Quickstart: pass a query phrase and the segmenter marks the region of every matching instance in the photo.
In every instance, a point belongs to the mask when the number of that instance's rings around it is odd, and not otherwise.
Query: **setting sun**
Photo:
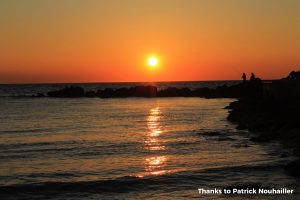
[[[55,0],[0,0],[0,155],[0,199],[50,199],[54,200],[69,199],[81,200],[98,199],[145,199],[149,197],[156,199],[213,199],[220,200],[230,197],[234,199],[288,199],[300,199],[300,78],[300,0]]]
[[[154,67],[156,67],[158,64],[158,59],[155,57],[150,57],[148,61],[149,66]]]

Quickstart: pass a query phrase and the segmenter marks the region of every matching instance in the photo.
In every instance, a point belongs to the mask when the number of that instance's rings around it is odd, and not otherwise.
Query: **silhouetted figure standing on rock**
[[[255,77],[254,73],[251,73],[250,81],[252,82],[255,81],[256,77]]]
[[[246,74],[244,72],[242,76],[243,82],[244,84],[246,81]]]

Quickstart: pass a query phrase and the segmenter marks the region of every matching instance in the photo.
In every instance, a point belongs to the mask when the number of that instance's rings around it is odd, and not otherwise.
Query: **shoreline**
[[[300,177],[300,171],[298,170],[300,167],[300,145],[299,124],[298,114],[300,110],[300,104],[294,103],[286,104],[282,102],[266,102],[258,100],[240,99],[237,101],[235,101],[225,108],[230,109],[229,114],[227,118],[228,120],[237,124],[237,129],[247,129],[251,132],[255,134],[251,137],[251,141],[259,143],[267,143],[275,140],[279,142],[284,146],[288,148],[292,149],[294,156],[299,158],[289,163],[285,167],[285,169],[290,175]]]

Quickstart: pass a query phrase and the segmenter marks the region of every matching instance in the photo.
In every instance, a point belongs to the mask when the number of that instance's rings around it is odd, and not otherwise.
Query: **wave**
[[[131,155],[140,153],[136,149],[140,142],[131,142],[109,143],[104,143],[100,144],[96,141],[77,141],[65,141],[43,142],[24,143],[8,144],[0,144],[0,149],[2,149],[0,155],[0,159],[12,160],[13,159],[27,157],[27,158],[31,157],[44,156],[46,152],[48,155],[52,155],[74,157],[90,157],[106,155],[115,155],[119,156],[124,154],[128,154],[129,151]],[[120,149],[126,149],[126,151],[120,151]]]
[[[210,168],[198,170],[184,171],[158,176],[147,176],[143,177],[131,176],[126,176],[114,179],[70,182],[48,182],[25,184],[8,185],[0,187],[0,194],[7,196],[19,194],[19,195],[26,194],[44,195],[49,194],[76,193],[95,193],[99,194],[108,193],[123,193],[132,191],[149,190],[157,190],[161,189],[177,191],[181,189],[194,188],[200,185],[202,186],[216,184],[216,183],[227,187],[231,180],[239,180],[238,185],[246,185],[244,184],[253,185],[257,185],[261,183],[244,183],[239,181],[243,180],[242,173],[246,176],[248,175],[249,171],[263,174],[266,172],[278,169],[280,166],[268,163],[265,163],[257,165],[246,165],[223,167]],[[71,174],[55,174],[62,176],[71,176]]]
[[[53,131],[52,129],[25,129],[23,130],[0,130],[0,134],[11,134],[26,133],[42,133],[46,132]]]
[[[153,179],[143,179],[129,176],[116,179],[108,180],[91,181],[71,182],[47,182],[36,184],[24,184],[8,186],[0,187],[0,198],[3,199],[18,198],[22,197],[26,199],[44,199],[45,197],[49,197],[54,198],[68,194],[78,195],[83,193],[88,194],[95,194],[118,193],[123,193],[133,191],[138,191],[148,189],[144,187],[147,186],[155,185],[156,181]]]

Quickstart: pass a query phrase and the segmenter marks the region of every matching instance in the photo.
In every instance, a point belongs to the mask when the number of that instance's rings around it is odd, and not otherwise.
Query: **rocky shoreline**
[[[228,117],[228,121],[234,122],[238,124],[237,129],[247,129],[256,134],[251,139],[252,141],[257,142],[268,142],[274,140],[280,141],[282,143],[287,147],[292,149],[295,156],[300,157],[300,120],[299,116],[300,110],[300,104],[297,102],[278,102],[266,101],[259,99],[240,99],[230,104],[227,108],[231,110]],[[296,176],[300,176],[300,159],[298,158],[297,160],[290,163],[286,165],[285,169],[292,175]]]

